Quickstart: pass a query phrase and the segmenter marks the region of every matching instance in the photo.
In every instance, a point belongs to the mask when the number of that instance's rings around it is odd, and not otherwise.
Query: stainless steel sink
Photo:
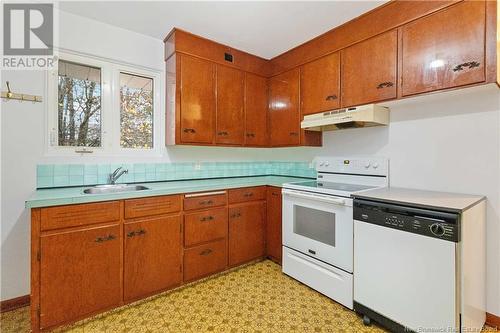
[[[121,184],[117,184],[115,185],[99,185],[89,188],[86,189],[82,192],[85,194],[101,194],[121,192],[139,191],[143,190],[147,190],[150,188],[140,185],[131,185]]]

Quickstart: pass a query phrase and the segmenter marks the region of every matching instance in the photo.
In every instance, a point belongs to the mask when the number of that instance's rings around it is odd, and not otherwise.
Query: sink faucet
[[[127,174],[128,172],[128,170],[121,167],[118,167],[117,169],[113,171],[114,172],[109,175],[108,182],[110,184],[115,184],[115,183],[123,174]]]

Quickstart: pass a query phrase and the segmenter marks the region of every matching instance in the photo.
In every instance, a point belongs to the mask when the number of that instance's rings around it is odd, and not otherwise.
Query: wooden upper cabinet
[[[397,94],[397,31],[393,30],[354,45],[347,48],[342,51],[342,63],[341,74],[342,80],[342,106],[355,106],[396,98]]]
[[[244,141],[244,112],[243,108],[244,98],[244,73],[240,70],[225,66],[217,65],[217,105],[216,128],[216,143],[242,145]]]
[[[178,214],[171,216],[151,218],[131,223],[126,223],[124,227],[125,246],[124,249],[124,297],[125,301],[134,300],[171,287],[178,285],[182,282],[181,263],[182,263],[181,244],[181,216]]]
[[[245,80],[245,145],[250,146],[265,146],[268,144],[267,125],[268,103],[268,89],[267,78],[256,75],[250,73],[246,73]]]
[[[41,236],[40,243],[40,327],[45,328],[69,322],[97,311],[107,309],[120,304],[122,295],[121,246],[120,226],[116,224],[111,226],[89,227],[80,230],[64,231]]]
[[[185,55],[180,55],[181,97],[181,104],[180,137],[182,143],[195,143],[210,144],[214,142],[215,98],[215,64],[201,59]]]
[[[337,52],[303,65],[301,72],[301,86],[300,84],[302,115],[318,113],[324,111],[335,109],[340,107],[340,60],[339,53]]]
[[[272,77],[269,82],[270,98],[269,120],[270,142],[272,146],[300,145],[300,121],[299,98],[299,87],[300,71],[298,67],[276,76]]]
[[[406,96],[425,92],[471,84],[485,81],[485,1],[465,1],[434,14],[411,23],[402,28],[402,95]]]

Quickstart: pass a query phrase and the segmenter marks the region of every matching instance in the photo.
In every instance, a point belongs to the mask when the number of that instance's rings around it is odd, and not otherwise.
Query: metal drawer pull
[[[466,62],[458,65],[453,68],[453,70],[454,72],[459,71],[461,71],[467,68],[470,69],[481,66],[480,65],[480,63],[475,61],[470,61],[472,62]]]
[[[289,132],[290,136],[298,136],[298,133],[296,132],[290,132],[290,134]]]
[[[203,250],[201,253],[200,251],[200,255],[204,256],[207,255],[208,255],[213,252],[211,249],[207,249]]]
[[[226,131],[223,131],[216,133],[220,136],[227,136],[228,134],[228,132]]]
[[[244,194],[245,197],[249,197],[253,196],[253,193],[249,192],[248,192]]]
[[[327,96],[325,100],[327,101],[336,100],[338,98],[337,95],[330,95],[328,96]]]
[[[194,133],[196,132],[195,129],[191,128],[184,128],[183,131],[185,133]]]
[[[212,195],[226,194],[226,191],[215,191],[213,192],[207,192],[201,193],[187,194],[186,193],[185,198],[189,198],[196,197]]]
[[[389,82],[389,81],[387,82],[383,82],[379,84],[379,85],[375,88],[380,89],[387,87],[391,87],[394,86],[393,82]]]
[[[249,137],[255,137],[255,134],[253,133],[247,133],[246,136]]]
[[[146,234],[146,231],[143,229],[139,229],[141,230],[137,231],[137,235],[142,235]]]
[[[134,231],[127,233],[127,237],[128,237],[131,238],[129,237],[140,236],[146,234],[146,231],[144,229],[140,229],[136,231]]]
[[[214,220],[214,217],[212,216],[206,216],[200,219],[201,223],[202,222]]]
[[[241,213],[235,213],[230,216],[232,218],[234,218],[241,217]]]
[[[199,204],[202,205],[213,204],[213,201],[211,200],[203,200],[205,201],[200,201]]]
[[[111,234],[110,235],[103,237],[99,237],[95,239],[95,242],[99,243],[112,240],[116,239],[116,236],[115,236]]]

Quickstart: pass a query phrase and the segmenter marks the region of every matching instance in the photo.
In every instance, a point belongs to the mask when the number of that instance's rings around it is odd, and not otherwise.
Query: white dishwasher
[[[364,199],[354,199],[354,310],[364,315],[365,325],[374,320],[395,332],[460,332],[483,327],[485,305],[484,292],[484,271],[471,271],[474,266],[481,267],[481,265],[462,261],[464,255],[470,261],[475,256],[480,263],[485,258],[480,249],[484,244],[471,245],[472,240],[467,242],[467,249],[476,252],[464,254],[461,236],[462,220],[468,216],[458,212],[442,211],[413,207],[406,205],[371,201]],[[485,228],[479,220],[477,236],[471,231],[471,237],[481,238]],[[480,214],[484,209],[484,200],[478,209],[473,216]],[[464,273],[464,267],[470,271]],[[470,221],[471,225],[477,221]]]

